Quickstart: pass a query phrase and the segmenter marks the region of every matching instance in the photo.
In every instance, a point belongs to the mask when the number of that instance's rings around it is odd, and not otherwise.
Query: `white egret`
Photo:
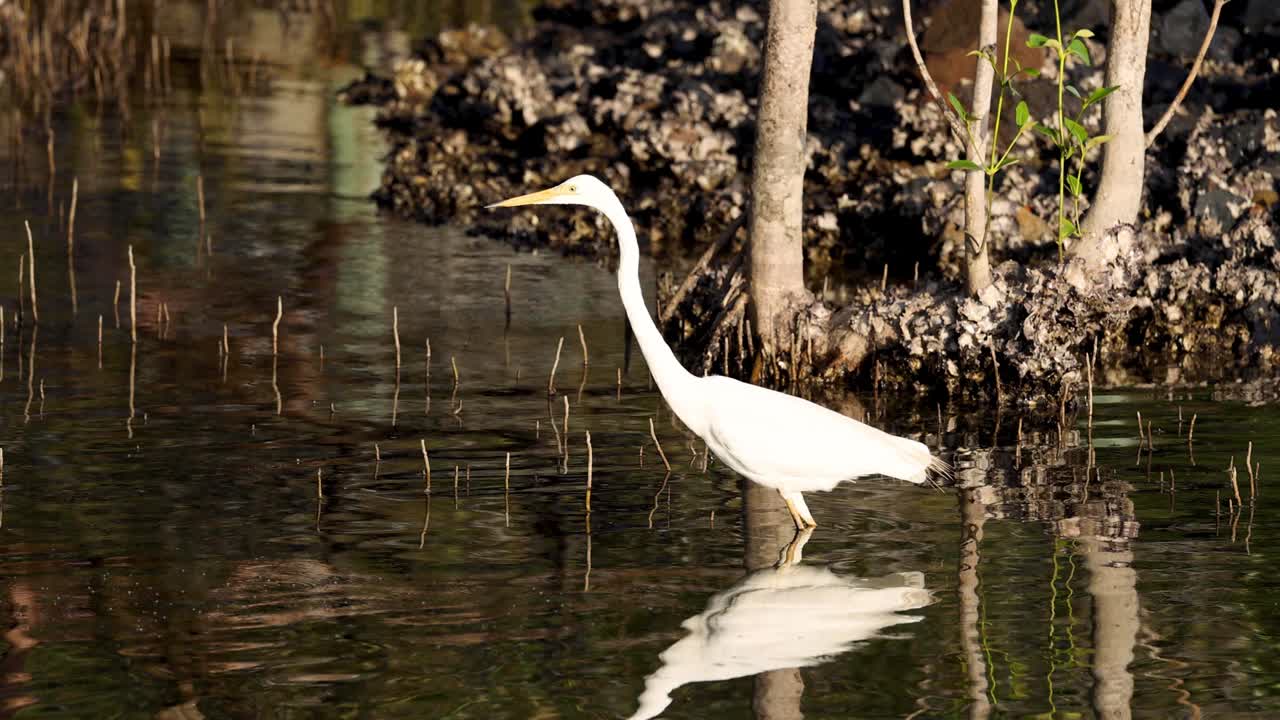
[[[920,572],[906,572],[873,579],[839,576],[825,568],[784,563],[779,567],[757,571],[710,598],[704,611],[681,624],[689,634],[660,654],[661,666],[647,678],[636,711],[628,720],[645,720],[658,716],[670,704],[674,690],[689,683],[719,681],[780,669],[813,666],[853,648],[858,643],[881,636],[888,627],[920,621],[922,616],[899,613],[928,606],[933,600]]]
[[[645,307],[639,280],[639,250],[633,226],[616,194],[604,183],[591,175],[578,175],[552,188],[491,204],[488,208],[554,204],[587,206],[602,212],[614,225],[620,249],[618,284],[623,306],[650,371],[664,397],[679,419],[703,440],[716,457],[746,478],[779,491],[798,529],[817,526],[803,499],[802,491],[830,491],[841,482],[872,475],[884,475],[920,485],[928,480],[930,472],[948,474],[948,464],[933,456],[923,443],[897,437],[805,400],[722,376],[697,377],[687,371],[670,350]]]

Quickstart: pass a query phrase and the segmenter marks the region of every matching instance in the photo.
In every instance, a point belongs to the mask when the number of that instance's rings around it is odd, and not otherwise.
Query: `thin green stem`
[[[1001,81],[993,132],[991,149],[992,167],[995,166],[996,155],[1002,111],[1006,88],[1009,80],[1008,69],[1014,14],[1017,4],[1017,0],[1011,0],[1005,41],[1004,54],[1001,66]]]
[[[1075,188],[1081,189],[1082,176],[1085,159],[1085,153],[1084,148],[1081,148],[1077,165],[1077,170],[1075,175],[1076,183]],[[1080,213],[1080,193],[1075,193],[1073,198],[1074,202],[1073,212],[1074,216],[1073,223],[1079,233]]]
[[[1025,131],[1025,127],[1020,127],[1002,155],[995,165],[999,165],[1003,163],[1013,149],[1017,142]]]

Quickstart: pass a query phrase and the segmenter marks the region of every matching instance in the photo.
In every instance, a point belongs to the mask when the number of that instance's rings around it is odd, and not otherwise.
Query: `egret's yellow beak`
[[[512,198],[486,206],[486,209],[498,207],[511,207],[535,204],[542,204],[552,202],[556,199],[573,194],[570,190],[562,185],[559,185],[548,189]]]

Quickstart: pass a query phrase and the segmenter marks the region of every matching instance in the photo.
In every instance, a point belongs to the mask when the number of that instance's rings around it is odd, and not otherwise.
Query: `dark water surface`
[[[945,449],[959,467],[959,491],[868,481],[808,499],[819,523],[797,567],[772,567],[794,532],[775,495],[754,490],[702,453],[651,389],[638,353],[625,371],[623,314],[608,269],[381,217],[365,197],[378,181],[382,148],[369,111],[338,106],[331,93],[353,70],[343,66],[279,68],[272,92],[233,98],[179,89],[156,109],[137,104],[129,120],[83,108],[58,118],[57,172],[50,186],[42,139],[1,163],[0,302],[6,313],[0,384],[0,717],[228,717],[607,718],[661,712],[669,718],[918,717],[1273,717],[1280,711],[1277,528],[1280,413],[1216,399],[1213,393],[1098,392],[1091,456],[1086,418],[1024,420],[1018,448],[1018,415],[870,397],[827,399],[842,410]],[[35,238],[40,326],[14,326],[26,218]],[[75,250],[78,313],[71,306],[63,219],[74,175],[79,181]],[[129,245],[137,259],[137,345],[129,341]],[[1246,507],[1230,513],[1227,466],[1233,457]],[[1243,466],[1248,442],[1262,473],[1254,506]],[[1135,411],[1155,427],[1154,450],[1140,450]],[[649,438],[650,417],[674,469],[668,477]],[[511,326],[506,332],[502,285],[511,266]],[[275,361],[271,343],[277,296],[284,306]],[[401,351],[398,383],[391,322],[398,311]],[[432,493],[424,494],[422,441],[430,454]],[[207,222],[200,228],[196,176],[203,177]],[[562,336],[555,398],[546,384]],[[589,519],[584,506],[588,462],[593,484]],[[152,117],[162,130],[158,161],[153,152]],[[231,351],[224,364],[219,345],[225,323]],[[578,326],[591,352],[584,370]],[[1195,414],[1194,457],[1185,436]]]

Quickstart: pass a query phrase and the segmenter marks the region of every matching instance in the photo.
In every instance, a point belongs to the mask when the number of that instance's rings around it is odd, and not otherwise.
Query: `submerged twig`
[[[24,224],[28,241],[28,250],[27,254],[29,266],[28,277],[30,289],[31,312],[33,323],[38,325],[39,321],[38,313],[37,300],[35,258],[32,234],[30,227],[29,222],[24,220]],[[18,292],[21,293],[21,287]]]
[[[273,348],[273,356],[278,355],[278,338],[279,326],[282,316],[282,296],[278,296],[277,301],[277,313],[272,326]]]
[[[593,481],[593,451],[590,432],[588,430],[585,434],[588,455],[586,488],[585,501],[585,509],[588,514],[591,512],[591,496]]]
[[[401,351],[400,338],[398,328],[398,307],[393,305],[393,333],[395,352],[395,366],[398,375],[401,365]]]
[[[1256,499],[1257,489],[1256,477],[1251,457],[1252,453],[1252,441],[1248,442],[1245,464],[1246,469],[1249,475],[1250,483],[1250,504],[1253,505]]]
[[[128,245],[128,258],[130,269],[130,330],[131,342],[136,345],[137,339],[137,317],[136,313],[137,309],[136,300],[136,267],[134,258],[132,245]]]
[[[505,326],[509,328],[511,316],[511,282],[512,268],[510,263],[507,264],[504,286],[505,306]]]
[[[202,174],[198,174],[196,178],[198,206],[198,214],[201,227],[204,226],[206,218],[205,206],[204,183]]]
[[[990,353],[993,369],[993,375],[995,382],[997,405],[1003,405],[1003,396],[1002,385],[1000,377],[1000,369],[994,345],[994,341],[990,341],[988,346]]]
[[[1234,455],[1231,459],[1231,464],[1228,470],[1233,492],[1235,502],[1237,506],[1242,506],[1242,502],[1237,479],[1238,474],[1234,464]]]
[[[73,182],[72,196],[67,229],[67,256],[69,285],[73,311],[73,315],[78,314],[78,302],[74,263],[73,244],[75,219],[78,201],[78,177],[74,177]]]
[[[651,416],[649,422],[651,437],[668,473],[671,471],[671,466],[663,449],[657,438],[653,420]]]
[[[1088,424],[1088,428],[1092,428],[1094,409],[1093,374],[1092,360],[1086,359],[1085,367],[1086,371],[1088,405],[1087,410]]]
[[[558,342],[554,363],[549,376],[548,385],[548,395],[552,396],[556,394],[555,385],[555,377],[560,358],[561,351],[563,346],[564,339],[561,335]]]

